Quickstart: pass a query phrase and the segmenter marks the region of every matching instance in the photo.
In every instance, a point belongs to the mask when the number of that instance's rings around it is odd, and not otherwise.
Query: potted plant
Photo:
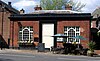
[[[94,55],[95,43],[96,42],[91,41],[88,43],[89,49],[87,52],[88,57],[89,56],[93,56]]]
[[[100,29],[97,33],[98,36],[100,36]]]

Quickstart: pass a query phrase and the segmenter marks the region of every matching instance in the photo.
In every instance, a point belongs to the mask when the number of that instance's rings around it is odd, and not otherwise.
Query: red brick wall
[[[2,12],[0,12],[0,33],[1,35],[2,23]]]
[[[18,45],[17,43],[18,43],[18,32],[19,32],[19,27],[20,27],[20,25],[22,26],[33,26],[33,32],[35,34],[36,33],[37,35],[39,35],[39,21],[14,21],[14,24],[13,24],[13,22],[11,22],[11,30],[12,30],[11,32],[11,35],[10,36],[11,36],[11,41],[13,37],[14,42],[13,44],[14,44],[14,47],[17,47]],[[13,29],[13,25],[14,25],[14,29]],[[12,43],[11,43],[11,46],[12,46]],[[18,23],[20,23],[20,25]],[[14,36],[12,37],[12,35]],[[14,31],[13,30],[14,30]],[[14,35],[13,34],[14,34]],[[34,35],[33,36],[34,36]]]
[[[12,42],[13,36],[13,25],[14,27],[13,22],[14,21],[10,21],[10,46],[12,46]]]
[[[65,21],[61,20],[63,21],[58,21],[57,26],[57,33],[62,33],[63,35],[64,31],[64,26],[80,26],[81,29],[83,29],[83,31],[81,31],[80,35],[88,39],[86,40],[81,40],[81,43],[83,47],[88,47],[87,44],[89,40],[90,34],[89,36],[90,32],[90,23],[87,19],[87,21],[85,20],[81,21],[77,20],[71,21],[73,20],[70,20],[66,21],[68,20]]]
[[[68,21],[59,21],[57,22],[57,33],[64,33],[64,26],[80,26],[80,28],[82,28],[83,29],[83,31],[82,30],[80,34],[81,34],[81,36],[85,37],[85,38],[87,38],[87,40],[81,40],[81,44],[82,44],[82,46],[87,48],[88,47],[87,44],[89,40],[90,35],[89,34],[90,34],[90,22],[88,20],[86,21],[86,20],[85,21],[83,20],[83,21],[79,21],[78,19],[77,21],[68,20]],[[14,38],[14,46],[17,47],[17,43],[18,43],[18,30],[19,30],[19,27],[20,25],[17,23],[20,22],[20,23],[22,26],[33,26],[33,29],[34,31],[33,32],[37,33],[39,35],[39,21],[27,21],[27,20],[26,21],[14,21],[14,29],[12,29],[13,28],[13,22],[11,22],[11,29],[10,30],[11,30],[11,35],[10,36],[11,36],[11,40],[12,40],[12,38]],[[12,35],[12,33],[14,33],[14,35]],[[12,42],[11,42],[11,45],[12,45]],[[36,46],[38,43],[36,43]],[[61,45],[61,42],[60,45]],[[15,30],[13,31],[13,30]],[[34,36],[34,35],[33,36]],[[13,37],[12,36],[13,36]],[[59,43],[58,44],[59,44]]]
[[[0,13],[0,34],[2,34],[2,18],[3,18],[3,38],[8,45],[8,39],[10,36],[10,19],[8,17],[12,14],[8,11],[4,12],[2,13],[1,11]],[[2,17],[2,16],[3,16],[3,17]]]
[[[96,50],[94,51],[96,54],[100,54],[100,50]]]

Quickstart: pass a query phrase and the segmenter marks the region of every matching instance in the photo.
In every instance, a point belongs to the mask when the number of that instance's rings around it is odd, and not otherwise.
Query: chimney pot
[[[65,7],[66,10],[72,10],[72,5],[71,4],[67,4]]]
[[[11,6],[11,2],[8,2],[8,5]]]
[[[36,10],[41,10],[43,9],[39,6],[41,5],[35,5],[37,6],[33,8]]]
[[[25,10],[23,9],[21,9],[20,12],[20,14],[24,14]]]

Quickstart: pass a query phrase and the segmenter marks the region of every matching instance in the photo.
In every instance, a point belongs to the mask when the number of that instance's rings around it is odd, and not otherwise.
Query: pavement
[[[2,49],[4,50],[0,50],[0,61],[100,61],[100,57],[90,57],[86,56],[74,55],[70,55],[58,54],[54,54],[50,52],[39,52],[36,50],[24,50],[10,49]]]
[[[32,52],[36,53],[38,51],[36,50],[24,50],[12,49],[2,49],[4,50],[0,50],[0,53],[6,53],[10,52],[14,53],[12,52],[19,53],[32,53]]]
[[[72,55],[58,54],[53,54],[52,52],[48,51],[42,52],[38,52],[38,50],[25,50],[11,49],[2,49],[4,50],[0,50],[0,61],[100,61],[100,56],[98,57],[91,57],[80,55]]]
[[[0,54],[10,54],[14,53],[19,54],[39,54],[52,55],[57,55],[60,56],[58,55],[62,56],[60,55],[64,56],[66,54],[53,54],[53,52],[49,51],[42,52],[38,52],[38,50],[24,50],[12,49],[2,49],[4,50],[0,50]],[[100,54],[96,55],[100,57]],[[71,56],[73,55],[68,55]]]
[[[42,52],[38,52],[38,50],[24,50],[12,49],[2,49],[4,50],[0,50],[0,54],[6,53],[10,53],[8,54],[12,53],[16,53],[29,54],[46,54],[51,55],[52,54],[53,56],[53,53],[49,51]]]
[[[65,56],[67,54],[54,54],[53,52],[49,51],[42,52],[38,52],[38,50],[24,50],[12,49],[2,49],[4,50],[0,50],[0,54],[29,54],[33,55],[31,54],[36,55],[42,55],[55,56]],[[70,56],[74,56],[72,55],[67,55]],[[77,56],[78,56],[78,55],[77,54]]]

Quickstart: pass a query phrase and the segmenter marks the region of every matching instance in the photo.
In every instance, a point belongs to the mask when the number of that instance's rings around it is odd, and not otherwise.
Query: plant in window
[[[76,41],[73,41],[72,44],[76,44]]]

